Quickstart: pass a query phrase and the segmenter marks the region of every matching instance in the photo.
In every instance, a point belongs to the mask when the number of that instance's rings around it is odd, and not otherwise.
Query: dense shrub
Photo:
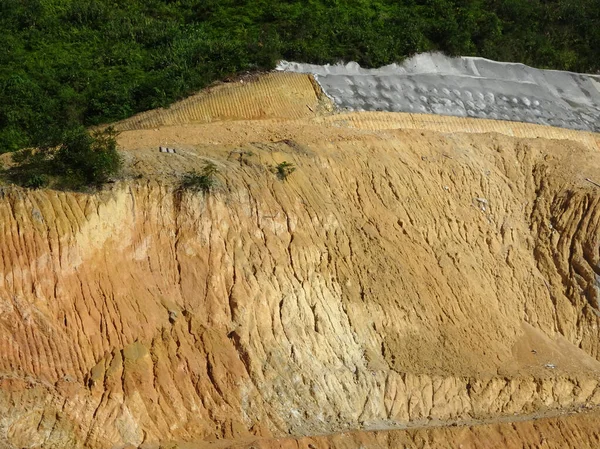
[[[355,60],[363,65],[372,66],[391,63],[417,52],[439,50],[455,55],[477,55],[507,61],[517,61],[541,67],[588,72],[600,71],[600,8],[597,0],[224,0],[0,0],[0,153],[30,146],[48,145],[80,126],[89,126],[121,119],[140,111],[166,105],[214,81],[245,71],[272,68],[277,60],[284,59],[320,63]]]
[[[271,168],[271,171],[281,180],[286,180],[288,176],[296,170],[296,168],[293,163],[288,162],[284,161]]]
[[[25,187],[34,188],[49,186],[57,188],[72,190],[81,190],[91,187],[99,187],[118,174],[121,168],[122,162],[117,149],[116,134],[112,128],[90,134],[83,128],[76,128],[67,132],[62,138],[62,144],[55,147],[41,147],[35,150],[27,149],[13,154],[13,166],[4,173],[9,180]]]
[[[216,185],[217,181],[218,167],[211,161],[205,163],[205,164],[200,172],[192,171],[185,173],[180,184],[180,190],[188,190],[198,192],[209,193]]]

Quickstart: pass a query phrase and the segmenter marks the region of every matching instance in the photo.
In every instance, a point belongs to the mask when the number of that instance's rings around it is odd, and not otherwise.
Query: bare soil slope
[[[293,73],[270,73],[262,75],[249,75],[230,82],[216,85],[173,105],[167,109],[158,109],[139,114],[114,125],[118,130],[149,129],[164,126],[204,123],[227,120],[274,119],[295,119],[308,117],[321,110],[331,108],[314,79],[309,75]]]
[[[120,136],[131,178],[95,195],[4,189],[0,204],[0,447],[153,447],[177,444],[187,447],[253,445],[319,448],[404,447],[594,447],[599,436],[593,424],[598,412],[561,416],[600,405],[599,290],[600,188],[585,179],[600,180],[600,158],[594,134],[576,134],[578,140],[517,137],[372,126],[373,116],[347,118],[313,115],[302,118],[233,121],[126,131]],[[182,173],[201,166],[211,160],[220,168],[218,187],[209,195],[177,189]],[[298,168],[283,182],[270,171],[270,165],[290,161]],[[157,152],[166,137],[177,154]],[[402,115],[388,114],[385,121],[403,120]]]

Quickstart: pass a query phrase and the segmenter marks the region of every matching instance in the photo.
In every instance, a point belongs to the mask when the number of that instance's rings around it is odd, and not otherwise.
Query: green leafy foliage
[[[477,55],[505,61],[516,61],[540,67],[597,73],[600,69],[600,8],[595,0],[224,0],[1,0],[0,9],[0,152],[56,144],[74,129],[118,120],[144,110],[164,106],[215,81],[246,71],[269,69],[280,59],[319,63],[355,60],[366,66],[377,66],[398,61],[416,52],[440,50],[453,55]]]
[[[180,186],[180,190],[188,190],[196,192],[210,193],[216,185],[217,181],[218,167],[211,161],[205,163],[205,164],[200,172],[194,171],[187,172],[183,177]]]
[[[115,176],[119,174],[122,164],[117,148],[115,131],[111,128],[90,135],[84,128],[74,128],[62,137],[63,143],[56,147],[42,147],[35,150],[27,149],[13,154],[13,166],[5,171],[5,176],[11,181],[24,187],[33,188],[39,188],[49,186],[69,190],[83,190],[90,187],[99,187]]]
[[[286,180],[288,176],[296,170],[296,168],[293,163],[287,162],[286,160],[271,168],[273,173],[275,173],[280,180]]]

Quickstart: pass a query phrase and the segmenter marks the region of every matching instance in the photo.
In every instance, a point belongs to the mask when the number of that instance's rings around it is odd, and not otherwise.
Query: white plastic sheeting
[[[400,65],[394,64],[376,69],[365,69],[354,63],[323,66],[282,61],[278,66],[278,70],[313,74],[325,93],[342,109],[361,111],[388,111],[422,113],[518,121],[582,130],[600,132],[600,76],[588,75],[569,72],[536,69],[522,64],[497,62],[481,58],[464,57],[453,58],[437,53],[415,55]]]

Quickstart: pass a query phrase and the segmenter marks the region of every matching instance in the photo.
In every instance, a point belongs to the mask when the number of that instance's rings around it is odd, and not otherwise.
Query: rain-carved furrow
[[[580,317],[588,307],[600,313],[598,297],[597,274],[598,267],[592,254],[598,254],[599,241],[596,230],[600,227],[600,204],[596,195],[569,190],[563,190],[555,194],[542,186],[538,195],[547,197],[532,212],[532,220],[538,230],[538,240],[534,253],[544,276],[548,279],[557,278],[561,280],[559,287],[549,285],[549,292],[557,308],[559,297],[565,297],[577,310],[578,315],[575,321],[567,322],[557,311],[560,332],[568,338],[573,339],[582,334],[578,326],[589,326],[589,319],[582,321]],[[597,331],[592,333],[587,332],[581,342],[573,341],[581,347],[590,347],[589,341],[597,338]],[[600,317],[596,312],[596,319],[591,318],[598,323]],[[553,261],[549,267],[545,261]],[[593,357],[600,356],[595,350]]]

